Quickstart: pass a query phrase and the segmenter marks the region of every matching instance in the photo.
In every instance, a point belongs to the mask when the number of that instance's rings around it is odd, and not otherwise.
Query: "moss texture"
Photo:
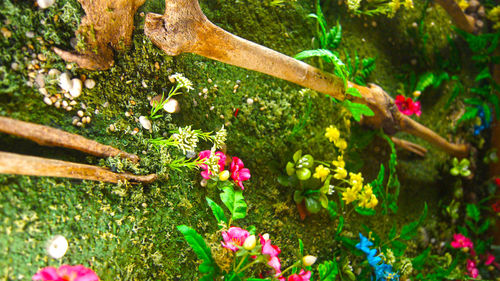
[[[68,112],[45,104],[37,89],[28,85],[28,65],[41,53],[48,59],[35,63],[42,68],[65,70],[67,65],[49,50],[54,45],[67,50],[71,49],[69,42],[83,12],[76,0],[58,1],[48,10],[38,10],[32,2],[5,0],[0,5],[0,24],[12,32],[11,38],[0,37],[0,115],[52,126],[114,146],[143,157],[137,172],[160,172],[165,176],[150,186],[117,185],[75,180],[0,175],[0,244],[0,276],[5,280],[28,280],[41,267],[68,263],[90,265],[103,280],[197,280],[197,262],[195,256],[174,227],[180,224],[190,225],[201,233],[213,233],[217,228],[205,200],[206,195],[218,202],[218,191],[199,186],[200,177],[197,171],[173,171],[161,166],[161,154],[149,146],[146,140],[178,127],[190,125],[197,129],[213,131],[225,125],[228,131],[227,153],[241,158],[253,174],[244,191],[249,214],[240,227],[255,225],[259,232],[268,232],[284,254],[283,263],[289,265],[298,246],[298,238],[304,240],[306,252],[318,256],[320,262],[331,258],[340,245],[331,239],[338,222],[330,220],[326,211],[301,221],[294,205],[291,190],[278,184],[277,179],[295,151],[301,149],[320,159],[334,159],[332,147],[324,137],[324,128],[333,123],[343,128],[342,109],[329,98],[310,91],[304,94],[298,86],[265,75],[226,65],[191,54],[169,57],[156,48],[143,34],[144,12],[162,13],[163,1],[155,0],[147,1],[137,14],[132,46],[129,50],[115,54],[115,65],[111,70],[90,72],[73,66],[68,70],[72,75],[94,79],[98,84],[91,90],[85,89],[77,103],[84,103],[93,122],[82,128],[72,126],[75,110]],[[433,7],[424,20],[429,36],[426,52],[422,52],[412,24],[421,18],[422,6],[417,2],[415,9],[400,11],[394,19],[353,17],[335,1],[323,1],[329,24],[339,20],[344,30],[341,47],[365,57],[376,57],[377,68],[369,79],[394,94],[402,77],[413,67],[418,73],[436,68],[433,50],[445,50],[450,29],[447,17],[442,10]],[[289,55],[310,48],[315,25],[306,15],[314,11],[313,1],[302,0],[272,7],[269,1],[251,0],[199,1],[208,18],[219,26],[237,35]],[[425,159],[400,152],[398,174],[402,183],[399,214],[390,218],[399,226],[419,215],[425,201],[429,204],[431,214],[437,214],[439,200],[448,156],[419,140],[402,135],[430,149]],[[178,97],[183,111],[154,122],[152,133],[142,129],[136,118],[150,113],[149,98],[169,90],[173,86],[167,76],[177,72],[182,73],[194,83],[195,89]],[[0,134],[0,150],[107,166],[112,162],[57,148],[39,147],[31,142]],[[352,167],[360,167],[366,179],[376,178],[380,164],[387,162],[390,150],[382,139],[376,137],[365,149],[353,150],[349,157]],[[422,98],[424,111],[420,121],[445,136],[454,132],[444,117],[451,111],[442,109],[450,91],[443,87],[432,96]],[[60,262],[47,258],[44,244],[55,234],[65,235],[71,248]],[[346,230],[355,236],[363,223],[377,231],[383,231],[388,223],[382,216],[368,219],[351,214],[346,223]],[[306,127],[292,135],[292,128],[306,117]],[[362,134],[369,134],[369,128],[352,128]],[[56,94],[58,85],[46,88]],[[18,71],[11,68],[13,62],[20,64]],[[108,128],[112,124],[118,129],[113,132]],[[411,59],[417,59],[417,65],[411,66]],[[254,104],[247,104],[247,98],[253,98]],[[201,144],[200,148],[208,149],[210,144]],[[140,131],[131,135],[135,127]],[[173,150],[172,155],[183,155]]]

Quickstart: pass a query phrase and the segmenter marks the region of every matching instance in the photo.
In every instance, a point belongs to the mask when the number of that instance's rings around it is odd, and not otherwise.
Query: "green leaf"
[[[293,156],[293,160],[296,164],[297,162],[301,157],[302,155],[302,150],[299,150],[295,152]]]
[[[416,87],[414,90],[423,92],[427,87],[432,85],[434,82],[435,77],[434,73],[430,72],[426,72],[420,76]]]
[[[477,234],[481,234],[488,230],[488,229],[490,226],[490,220],[486,220],[479,228],[478,227]]]
[[[475,107],[468,107],[467,106],[466,111],[462,116],[457,122],[457,124],[462,123],[460,122],[466,121],[472,119],[476,117],[479,110],[479,108]]]
[[[401,231],[400,238],[404,240],[408,240],[415,236],[416,232],[417,234],[417,229],[421,224],[425,218],[427,214],[427,204],[425,203],[423,212],[422,213],[418,220],[410,223],[406,225],[404,225]]]
[[[367,106],[363,104],[358,103],[354,103],[346,99],[342,103],[343,106],[350,111],[354,119],[359,122],[361,120],[361,116],[363,115],[370,116],[374,116],[374,112]]]
[[[396,234],[396,226],[393,226],[390,230],[388,235],[388,239],[391,240],[394,238],[395,238]]]
[[[299,241],[299,251],[301,258],[304,254],[304,247],[303,242],[300,238]]]
[[[395,256],[399,256],[403,255],[406,248],[407,247],[406,244],[403,243],[397,240],[395,240],[391,242],[392,249],[394,252]]]
[[[180,225],[176,227],[183,235],[186,241],[191,247],[199,259],[203,261],[199,268],[200,273],[204,274],[207,279],[205,280],[213,280],[214,276],[212,276],[216,273],[217,269],[215,262],[211,254],[210,250],[201,236],[193,229],[185,225]]]
[[[486,67],[476,76],[475,80],[476,82],[481,80],[491,78],[491,74],[488,66]]]
[[[233,220],[245,218],[246,214],[247,205],[242,194],[241,190],[236,191],[231,187],[225,187],[220,195],[221,199],[227,208],[228,208],[232,215],[231,219]]]
[[[219,224],[219,229],[220,228],[222,227],[220,224],[222,222],[226,223],[224,224],[227,225],[228,223],[228,221],[226,217],[222,208],[216,203],[212,200],[210,198],[206,197],[206,200]]]
[[[422,269],[425,263],[430,252],[430,248],[428,248],[421,253],[421,254],[416,257],[412,259],[412,264],[415,269],[420,270]]]
[[[346,89],[346,94],[347,94],[357,97],[362,97],[362,96],[358,89],[353,87]]]
[[[480,211],[478,207],[476,205],[472,204],[467,204],[466,206],[466,210],[467,216],[474,220],[476,222],[478,222],[480,217]]]
[[[319,265],[318,268],[319,277],[318,281],[334,281],[337,279],[335,279],[338,273],[338,266],[336,262],[337,261],[325,261],[325,262]]]
[[[355,209],[356,212],[362,215],[367,216],[371,216],[376,214],[376,211],[374,209],[364,208],[357,206]]]
[[[334,201],[329,201],[327,211],[328,209],[329,214],[331,219],[333,219],[338,215],[337,210],[337,203]]]
[[[339,235],[341,232],[343,228],[344,224],[344,218],[343,216],[339,216],[339,223],[337,227],[336,235]]]

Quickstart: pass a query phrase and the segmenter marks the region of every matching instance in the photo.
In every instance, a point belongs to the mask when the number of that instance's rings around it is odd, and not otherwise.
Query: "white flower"
[[[56,235],[48,242],[47,251],[48,255],[53,258],[56,259],[62,258],[65,254],[68,248],[68,242],[64,236],[60,235]]]
[[[193,87],[193,83],[187,78],[182,75],[184,74],[179,73],[175,73],[168,78],[173,79],[175,79],[179,85],[180,87],[184,88],[188,91],[194,89]]]

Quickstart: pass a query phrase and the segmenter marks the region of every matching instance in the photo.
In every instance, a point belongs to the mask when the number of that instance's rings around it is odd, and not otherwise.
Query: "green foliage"
[[[404,240],[408,240],[413,238],[417,233],[417,230],[420,225],[422,225],[422,223],[426,217],[428,211],[427,204],[425,203],[423,212],[422,213],[418,220],[415,221],[403,226],[400,233],[399,237]]]
[[[318,268],[319,277],[318,281],[335,281],[338,273],[338,266],[336,261],[325,261],[325,262],[319,265]]]
[[[222,223],[227,226],[228,225],[228,221],[226,217],[222,208],[216,203],[212,200],[210,198],[206,197],[206,200],[212,211],[214,215],[218,222],[219,228],[222,228]]]
[[[472,219],[476,222],[478,222],[480,217],[480,212],[478,207],[474,204],[467,204],[466,207],[466,212],[468,217]]]
[[[353,81],[359,85],[366,86],[366,80],[369,75],[374,71],[375,67],[375,58],[365,58],[360,61],[360,59],[356,51],[353,59],[352,60],[347,51],[344,51],[346,58],[347,70],[349,74],[348,79]]]
[[[228,186],[223,188],[223,193],[219,194],[222,201],[229,210],[231,214],[231,220],[233,221],[237,219],[241,219],[246,217],[247,205],[245,201],[241,190],[235,191],[232,186]]]
[[[350,111],[354,119],[359,122],[361,119],[362,115],[370,116],[374,116],[374,112],[367,106],[363,104],[351,102],[350,100],[345,99],[342,103],[343,106]]]
[[[199,272],[204,276],[199,280],[213,280],[214,276],[218,270],[217,266],[213,258],[210,250],[201,236],[193,229],[185,225],[180,225],[176,227],[183,235],[186,241],[191,247],[198,257],[202,262],[199,267]]]

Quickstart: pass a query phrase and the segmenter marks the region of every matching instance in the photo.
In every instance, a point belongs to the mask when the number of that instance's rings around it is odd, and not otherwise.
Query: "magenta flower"
[[[219,151],[215,152],[215,154],[218,158],[219,171],[223,171],[225,166],[226,157],[223,152]],[[208,165],[203,163],[199,165],[202,169],[203,170],[201,174],[204,179],[209,179],[212,174],[212,172],[208,169]],[[211,150],[204,150],[199,153],[199,159],[201,160],[210,158],[211,154]]]
[[[222,234],[224,242],[221,242],[222,246],[235,252],[239,249],[238,246],[242,246],[247,237],[250,235],[248,231],[238,227],[230,227],[228,231],[226,232],[222,232]]]
[[[489,252],[486,256],[485,263],[484,261],[485,265],[491,265],[495,260],[495,256],[490,253]]]
[[[277,277],[280,275],[281,275],[281,268],[280,259],[276,256],[272,257],[270,257],[267,264],[276,271],[274,276]]]
[[[260,235],[260,242],[262,246],[262,254],[267,255],[268,255],[271,257],[275,257],[279,255],[281,251],[279,247],[271,244],[271,240],[269,239],[267,239]]]
[[[398,108],[400,112],[408,116],[415,114],[418,116],[422,115],[421,114],[421,108],[420,101],[418,101],[414,102],[410,97],[406,98],[402,95],[398,95],[397,97],[396,95],[395,103]]]
[[[232,160],[230,167],[231,176],[232,178],[239,187],[243,190],[244,190],[244,186],[243,186],[242,182],[247,180],[251,177],[249,169],[245,168],[243,162],[237,157],[233,157]]]
[[[82,265],[71,266],[69,265],[63,265],[58,268],[52,267],[46,267],[38,271],[32,278],[32,280],[53,281],[99,281],[99,277],[92,270],[87,268]]]
[[[301,271],[300,270],[299,274],[294,274],[288,277],[288,281],[309,281],[311,276],[311,272],[309,271],[304,271],[302,268]]]
[[[453,235],[454,240],[451,242],[451,246],[454,248],[468,248],[473,249],[473,244],[471,240],[463,235],[459,233]]]
[[[477,278],[478,274],[478,270],[474,261],[470,259],[468,259],[466,263],[466,267],[468,272],[468,275],[472,277],[473,278]]]

